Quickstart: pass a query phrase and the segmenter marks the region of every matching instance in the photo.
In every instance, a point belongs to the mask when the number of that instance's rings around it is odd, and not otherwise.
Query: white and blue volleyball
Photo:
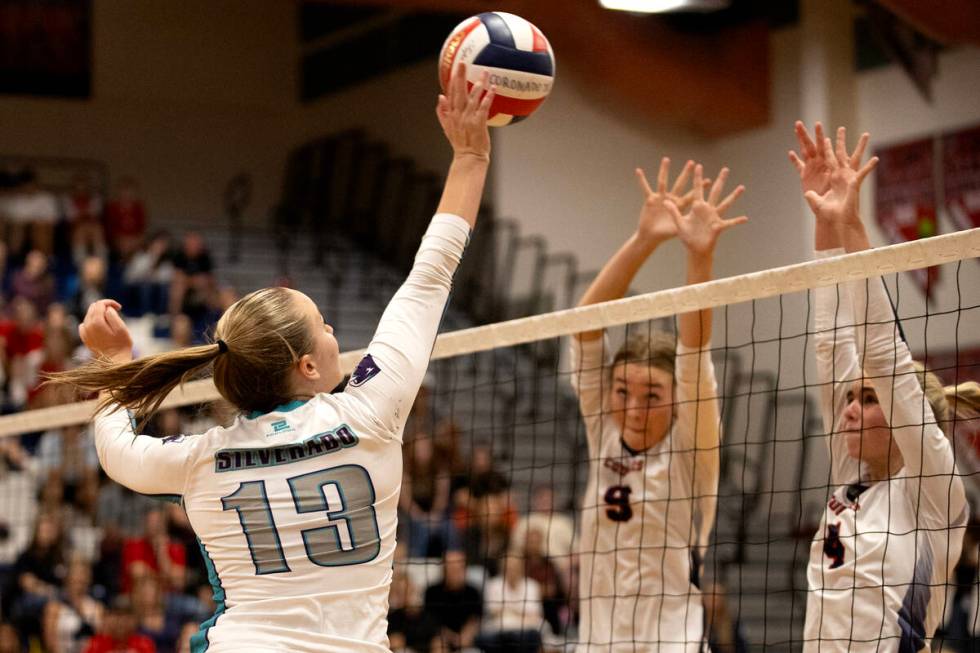
[[[439,68],[440,85],[445,93],[451,75],[460,63],[466,63],[468,87],[479,80],[484,71],[489,72],[491,84],[496,86],[496,96],[490,109],[489,126],[502,126],[523,120],[540,106],[551,90],[555,72],[554,56],[549,42],[539,29],[521,17],[503,12],[485,12],[464,20],[452,32],[445,42],[440,53]]]

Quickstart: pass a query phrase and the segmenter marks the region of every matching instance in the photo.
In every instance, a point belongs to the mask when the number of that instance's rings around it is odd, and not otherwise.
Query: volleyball
[[[485,12],[462,21],[452,32],[442,47],[439,60],[439,76],[441,87],[445,93],[453,70],[461,63],[467,64],[467,82],[472,84],[479,80],[484,71],[489,72],[489,83],[496,86],[496,96],[490,108],[488,124],[492,126],[502,126],[521,121],[535,111],[550,93],[555,73],[554,56],[548,40],[536,26],[521,17],[506,12]]]

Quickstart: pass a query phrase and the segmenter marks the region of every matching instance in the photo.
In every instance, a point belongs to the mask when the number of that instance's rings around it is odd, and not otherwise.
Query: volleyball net
[[[829,543],[820,521],[835,492],[814,358],[815,290],[882,276],[911,354],[950,387],[980,378],[980,228],[947,235],[442,334],[436,341],[429,373],[405,431],[405,474],[391,603],[391,641],[421,652],[447,640],[452,648],[518,651],[565,650],[584,642],[613,651],[691,650],[706,624],[713,651],[801,649],[808,604],[819,594],[806,572],[814,547],[833,565],[835,547],[862,546],[860,539]],[[678,314],[712,308],[713,336],[708,354],[714,369],[721,443],[716,445],[717,485],[698,481],[713,458],[700,450],[687,477],[672,458],[657,487],[652,469],[658,457],[692,453],[661,448],[611,455],[590,444],[574,386],[584,371],[571,365],[569,335],[603,328],[608,334],[607,355],[636,334],[675,333]],[[6,457],[0,506],[7,526],[5,565],[13,565],[30,543],[40,514],[50,473],[59,474],[82,535],[74,536],[92,564],[100,564],[98,543],[107,529],[97,512],[110,483],[100,479],[94,499],[57,467],[69,461],[67,443],[56,462],[30,462],[40,434],[88,422],[95,407],[91,400],[0,417],[0,445],[21,442],[28,452]],[[932,583],[910,573],[901,587],[888,585],[889,573],[875,589],[878,607],[850,607],[852,620],[881,615],[889,596],[905,597],[918,582],[924,592],[942,639],[955,648],[980,636],[976,538],[969,526],[952,537],[965,540],[948,582]],[[964,400],[946,428],[969,499],[980,496],[980,424]],[[874,643],[859,626],[844,634],[856,650],[893,647],[904,630],[876,622]],[[188,383],[165,402],[164,407],[197,406],[220,398],[210,380]],[[635,471],[655,485],[635,488],[625,482],[597,489],[606,472],[625,478]],[[188,558],[184,595],[205,582]],[[689,532],[678,534],[670,511],[691,511]],[[867,594],[856,571],[850,589],[853,604]],[[353,369],[363,351],[344,352],[343,369]],[[916,281],[927,268],[939,269],[925,289]],[[894,533],[895,547],[908,546],[906,531]],[[697,582],[677,583],[679,569]],[[604,397],[600,417],[611,416]],[[890,533],[879,533],[887,550]]]

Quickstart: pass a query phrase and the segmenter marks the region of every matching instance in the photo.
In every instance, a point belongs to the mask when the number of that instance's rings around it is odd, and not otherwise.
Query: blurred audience
[[[68,305],[69,312],[81,323],[90,304],[100,300],[106,298],[106,263],[104,259],[94,256],[89,256],[81,262],[78,281],[78,286]]]
[[[122,551],[122,593],[128,593],[141,578],[152,575],[159,575],[162,586],[168,591],[183,591],[186,579],[186,551],[183,544],[171,538],[167,530],[166,515],[162,508],[156,507],[146,513],[144,519],[144,531],[140,537],[130,538],[124,541]]]
[[[73,177],[71,190],[62,197],[63,212],[69,226],[72,257],[75,264],[80,266],[85,259],[94,256],[106,262],[108,254],[103,223],[104,200],[100,193],[93,189],[90,175],[83,173],[78,173]]]
[[[526,575],[524,561],[520,554],[516,552],[504,556],[501,566],[501,574],[486,581],[484,592],[484,612],[482,629],[475,643],[486,653],[538,653],[542,645],[541,629],[544,622],[540,587],[537,582]]]
[[[479,589],[467,583],[466,576],[467,563],[465,553],[459,550],[447,550],[443,558],[443,579],[439,582],[426,588],[424,604],[426,612],[435,620],[441,642],[449,651],[459,651],[474,646],[483,612],[483,596]]]
[[[102,628],[92,637],[83,653],[156,653],[157,650],[152,639],[137,632],[138,623],[128,596],[117,596],[110,605],[104,616]]]
[[[445,550],[456,545],[451,523],[448,516],[451,480],[451,470],[445,464],[445,460],[437,458],[433,438],[426,434],[418,434],[404,446],[404,462],[403,485],[400,498],[402,512],[408,519],[410,554],[414,557],[438,557]]]
[[[139,185],[133,177],[126,176],[121,178],[116,185],[115,195],[106,208],[105,226],[111,248],[122,262],[127,262],[137,250],[142,242],[147,228],[147,218],[144,204],[140,197]]]
[[[56,281],[49,267],[48,255],[38,249],[33,249],[27,254],[23,267],[14,274],[12,282],[11,291],[16,297],[24,299],[33,304],[37,314],[44,314],[48,306],[55,299]]]
[[[172,245],[170,235],[166,232],[159,232],[135,252],[126,265],[123,274],[126,294],[124,308],[128,314],[138,316],[146,313],[163,314],[169,310],[169,291],[173,278],[174,270],[171,251]]]
[[[174,270],[169,293],[169,305],[171,315],[186,314],[195,322],[204,318],[212,301],[215,288],[215,281],[213,275],[213,265],[210,253],[202,237],[198,232],[190,231],[185,234],[180,248],[173,257]]]
[[[6,210],[8,223],[7,242],[14,256],[21,254],[29,238],[32,247],[46,255],[52,255],[54,251],[54,230],[60,216],[58,202],[55,196],[41,186],[35,171],[27,169],[20,174],[17,187],[7,200]]]

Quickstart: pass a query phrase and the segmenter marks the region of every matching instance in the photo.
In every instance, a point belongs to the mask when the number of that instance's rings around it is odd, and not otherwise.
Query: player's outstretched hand
[[[693,193],[694,197],[688,213],[682,213],[680,208],[673,202],[669,200],[665,203],[675,225],[678,236],[690,254],[697,256],[710,256],[713,252],[719,236],[723,231],[747,221],[748,217],[744,216],[724,220],[723,215],[744,191],[744,186],[740,185],[722,200],[721,196],[729,171],[725,167],[720,171],[706,199],[702,165],[698,164],[694,169]]]
[[[488,85],[489,73],[484,73],[480,80],[467,92],[466,65],[461,63],[456,69],[449,82],[446,94],[439,96],[436,111],[439,122],[454,151],[455,156],[474,156],[489,160],[490,150],[490,139],[487,124],[489,109],[495,94],[495,88]]]
[[[644,195],[644,202],[641,209],[637,230],[638,237],[649,244],[656,245],[677,235],[677,229],[666,202],[672,202],[682,212],[688,210],[695,198],[694,189],[684,191],[691,180],[691,176],[695,166],[694,162],[689,159],[669,191],[668,187],[670,158],[663,157],[659,168],[656,193],[649,184],[642,168],[637,168],[635,172],[640,188]]]
[[[128,330],[118,312],[121,308],[120,304],[112,300],[98,300],[89,305],[84,321],[79,325],[79,334],[82,341],[96,356],[117,360],[129,360],[132,355],[132,339]]]
[[[869,139],[869,134],[863,133],[853,153],[848,153],[846,147],[846,130],[841,126],[837,131],[836,146],[832,145],[830,138],[824,138],[820,146],[822,150],[821,158],[826,162],[828,173],[826,186],[823,190],[811,189],[805,191],[804,197],[818,219],[832,225],[839,230],[860,220],[859,207],[859,192],[862,183],[878,163],[878,157],[873,157],[861,167],[861,161]]]

